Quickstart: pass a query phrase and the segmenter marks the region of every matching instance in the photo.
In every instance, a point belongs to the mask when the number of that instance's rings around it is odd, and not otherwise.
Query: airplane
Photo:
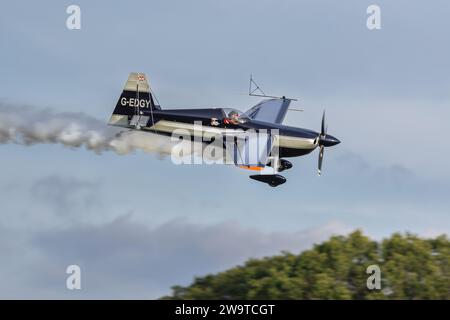
[[[306,155],[319,147],[318,170],[318,176],[322,171],[322,162],[325,148],[337,145],[341,142],[331,135],[327,134],[327,127],[325,123],[325,110],[322,116],[320,133],[312,130],[288,126],[282,124],[293,98],[267,96],[250,77],[249,95],[270,98],[263,100],[245,112],[230,108],[166,109],[162,109],[149,85],[148,79],[144,73],[138,73],[132,72],[129,76],[122,93],[109,120],[108,125],[116,126],[134,130],[140,130],[162,135],[170,136],[176,129],[184,129],[195,135],[194,125],[200,123],[203,130],[211,135],[233,137],[232,142],[236,148],[233,152],[232,158],[235,165],[245,169],[259,171],[259,174],[249,175],[252,179],[265,183],[273,187],[283,184],[287,179],[278,173],[291,168],[293,164],[284,158],[295,157]],[[253,131],[258,133],[269,132],[262,137],[265,152],[254,161],[242,156],[241,152],[244,148],[248,148],[252,138],[242,137],[245,132]],[[263,94],[254,94],[257,89]],[[257,87],[252,91],[252,85]]]

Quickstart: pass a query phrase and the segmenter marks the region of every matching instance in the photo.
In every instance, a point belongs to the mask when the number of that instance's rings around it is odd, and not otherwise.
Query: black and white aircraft
[[[142,73],[130,73],[129,77],[108,124],[135,130],[141,130],[163,135],[171,135],[176,129],[184,129],[191,133],[193,138],[196,133],[195,124],[201,124],[202,135],[206,133],[210,136],[219,136],[228,138],[233,137],[232,142],[236,148],[232,152],[233,163],[242,168],[258,171],[260,174],[250,175],[252,179],[266,183],[273,187],[285,183],[286,179],[278,173],[292,167],[292,163],[282,158],[301,156],[311,153],[315,149],[319,147],[318,174],[321,175],[322,161],[325,147],[333,146],[340,143],[338,139],[326,133],[325,112],[322,117],[321,129],[319,133],[311,130],[287,126],[282,124],[292,99],[284,97],[265,99],[244,113],[236,109],[224,108],[176,109],[165,110],[156,104],[146,76]],[[252,139],[245,134],[250,131],[264,132],[263,144],[265,152],[259,154],[257,161],[250,161],[239,152],[248,147]],[[254,82],[251,78],[250,88]],[[265,97],[269,96],[259,95]]]

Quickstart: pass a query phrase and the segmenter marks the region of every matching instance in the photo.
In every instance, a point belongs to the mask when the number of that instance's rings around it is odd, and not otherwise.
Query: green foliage
[[[333,236],[327,241],[297,255],[285,252],[275,257],[249,260],[245,264],[217,274],[196,278],[193,284],[187,287],[174,286],[172,295],[162,299],[450,299],[450,241],[445,235],[432,239],[421,239],[411,234],[395,234],[379,243],[371,240],[360,231],[356,231],[347,236]],[[381,290],[367,290],[366,282],[370,274],[366,273],[367,266],[376,264],[381,268]]]

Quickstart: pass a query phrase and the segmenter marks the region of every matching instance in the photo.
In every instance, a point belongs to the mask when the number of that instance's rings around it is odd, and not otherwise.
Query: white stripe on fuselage
[[[161,120],[151,127],[147,127],[141,128],[150,131],[154,131],[158,132],[171,133],[175,130],[180,129],[188,131],[191,136],[204,137],[209,139],[220,134],[233,135],[234,131],[236,133],[243,132],[242,129],[238,130],[221,128],[208,126],[201,126],[188,123],[177,122],[173,121]],[[313,149],[317,147],[317,145],[313,139],[290,136],[280,135],[279,139],[275,139],[275,146],[286,148],[299,149]]]

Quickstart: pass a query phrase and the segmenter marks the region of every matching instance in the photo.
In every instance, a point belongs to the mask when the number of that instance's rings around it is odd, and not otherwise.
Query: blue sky
[[[293,160],[294,168],[286,172],[287,184],[274,189],[248,179],[248,172],[231,167],[209,166],[174,166],[167,157],[141,152],[120,156],[112,152],[95,153],[81,148],[67,148],[56,144],[0,145],[1,180],[0,251],[3,258],[0,268],[0,297],[78,298],[82,297],[151,298],[169,293],[170,285],[190,283],[194,276],[223,270],[248,259],[287,250],[298,252],[335,233],[342,234],[358,228],[378,239],[400,230],[431,236],[450,232],[449,165],[450,148],[445,136],[450,116],[450,45],[448,41],[450,5],[447,1],[420,2],[402,1],[376,1],[381,8],[382,30],[370,31],[366,28],[366,8],[372,1],[230,1],[131,1],[116,4],[106,1],[11,2],[3,4],[0,16],[1,65],[0,88],[0,110],[23,112],[49,109],[56,113],[83,113],[106,124],[130,71],[144,71],[163,108],[226,106],[245,110],[259,101],[246,95],[250,72],[267,93],[301,97],[295,106],[306,111],[288,113],[285,124],[319,130],[322,111],[326,107],[329,132],[343,142],[325,152],[323,177],[316,177],[317,153]],[[77,292],[65,290],[65,266],[78,263],[82,268],[83,289]],[[81,30],[66,30],[67,6],[74,3],[81,7]]]

